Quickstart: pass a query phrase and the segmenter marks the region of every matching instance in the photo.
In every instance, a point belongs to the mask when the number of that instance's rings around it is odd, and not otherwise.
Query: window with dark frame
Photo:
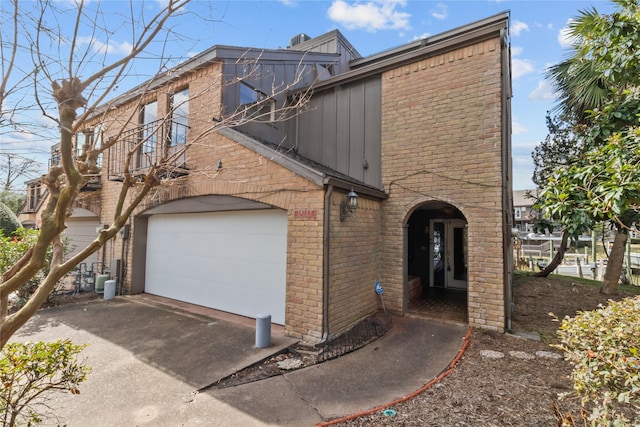
[[[152,154],[157,150],[157,121],[158,117],[157,112],[157,101],[153,101],[142,106],[139,117],[140,130],[139,135],[139,139],[142,144],[138,151],[138,168],[144,168],[148,167],[153,163]]]
[[[33,212],[36,210],[41,198],[41,183],[33,183],[29,185],[28,201],[27,206],[29,212]]]
[[[80,156],[85,155],[88,149],[100,149],[102,142],[104,128],[102,124],[98,124],[91,130],[80,131],[75,134],[75,156],[79,158]],[[101,167],[102,159],[102,153],[99,153],[97,159],[96,164],[97,168]]]
[[[169,106],[171,110],[171,118],[170,127],[167,144],[170,146],[182,145],[186,144],[189,126],[189,88],[185,88],[170,95],[169,102]]]
[[[270,122],[274,121],[275,113],[275,100],[271,99],[268,95],[244,82],[239,82],[239,102],[240,104],[238,110],[244,113],[250,118],[254,118],[260,121]]]

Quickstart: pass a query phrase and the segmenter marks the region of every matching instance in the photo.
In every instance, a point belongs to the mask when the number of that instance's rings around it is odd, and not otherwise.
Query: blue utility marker
[[[379,281],[376,281],[374,285],[375,292],[380,295],[382,295],[384,292],[384,290],[381,285]]]

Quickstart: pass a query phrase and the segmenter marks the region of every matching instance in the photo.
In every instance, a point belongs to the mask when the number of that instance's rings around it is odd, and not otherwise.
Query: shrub
[[[26,196],[20,194],[5,190],[1,190],[0,193],[0,202],[7,206],[11,211],[17,215],[25,201]]]
[[[19,228],[14,232],[14,236],[10,237],[5,237],[0,229],[0,275],[7,271],[13,265],[27,252],[29,248],[35,244],[39,234],[39,230],[28,230],[23,228]],[[42,280],[49,272],[49,266],[52,255],[52,248],[47,251],[45,267],[15,293],[11,301],[12,308],[18,308],[22,306],[36,289]],[[66,253],[68,249],[68,239],[63,239],[63,251]],[[56,287],[51,294],[56,294],[63,283],[62,280]]]
[[[574,384],[574,390],[581,399],[583,408],[587,408],[588,420],[595,426],[617,426],[640,425],[640,320],[640,297],[633,297],[616,302],[610,301],[607,306],[592,311],[580,312],[574,318],[566,317],[562,322],[558,332],[561,343],[554,346],[566,352],[566,358],[573,366],[571,377]]]
[[[46,397],[55,391],[67,391],[73,394],[79,394],[78,385],[85,380],[90,369],[77,359],[79,354],[85,346],[72,344],[69,340],[59,340],[54,342],[17,343],[8,343],[0,352],[0,418],[1,426],[34,425],[42,422],[45,416],[44,412],[50,409]]]
[[[0,228],[6,236],[12,235],[17,229],[21,227],[21,224],[13,211],[7,206],[4,203],[0,202]]]

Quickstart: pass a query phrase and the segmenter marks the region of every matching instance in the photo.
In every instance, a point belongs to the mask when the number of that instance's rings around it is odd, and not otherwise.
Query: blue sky
[[[173,39],[162,55],[184,59],[215,44],[264,48],[286,48],[293,36],[303,32],[313,37],[338,28],[362,55],[366,56],[428,36],[437,34],[504,11],[511,11],[512,70],[513,74],[513,145],[514,189],[533,189],[531,151],[547,134],[545,115],[556,103],[544,76],[545,69],[563,59],[567,53],[567,41],[563,32],[569,20],[583,10],[594,7],[603,14],[615,8],[609,1],[508,1],[486,0],[475,1],[347,0],[315,1],[298,0],[246,1],[211,1],[193,0],[181,16],[172,22],[172,31],[181,37]],[[130,47],[129,27],[122,24],[118,14],[125,3],[112,0],[102,2],[102,7],[114,15],[105,15],[106,28],[115,29],[101,40],[99,33],[93,36],[86,28],[84,36],[95,52],[108,60],[114,60]],[[47,141],[17,137],[0,133],[0,150],[34,154],[48,151]],[[114,96],[145,80],[157,69],[146,70],[142,62],[134,67],[131,78],[122,83]],[[135,3],[146,16],[157,10],[167,0],[148,0]],[[57,8],[72,6],[71,0],[56,0]],[[70,16],[60,15],[50,18],[62,23]],[[89,8],[95,1],[87,2]]]

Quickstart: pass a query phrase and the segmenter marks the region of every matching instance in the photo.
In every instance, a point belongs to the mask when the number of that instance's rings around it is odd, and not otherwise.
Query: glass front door
[[[467,277],[468,273],[467,258],[467,229],[465,221],[459,220],[431,220],[430,228],[431,232],[430,239],[430,259],[431,263],[430,286],[439,287],[461,289],[467,289]]]

